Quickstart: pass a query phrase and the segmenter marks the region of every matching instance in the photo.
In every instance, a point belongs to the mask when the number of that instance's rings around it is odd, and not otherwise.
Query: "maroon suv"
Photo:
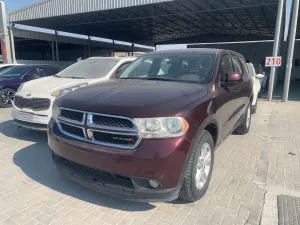
[[[211,179],[214,162],[214,150],[234,131],[239,134],[246,134],[249,130],[251,119],[250,106],[252,95],[252,83],[243,56],[235,52],[225,50],[209,49],[190,49],[184,50],[154,52],[141,57],[134,62],[121,74],[120,79],[112,80],[83,88],[67,94],[56,101],[53,107],[53,117],[50,122],[48,130],[49,145],[58,168],[70,179],[89,188],[106,194],[131,200],[148,201],[170,201],[180,197],[189,201],[197,201],[206,191]]]

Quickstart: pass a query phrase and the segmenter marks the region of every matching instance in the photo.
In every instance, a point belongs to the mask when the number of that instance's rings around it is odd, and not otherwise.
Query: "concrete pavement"
[[[275,187],[296,192],[300,191],[299,161],[300,125],[300,103],[296,102],[285,103],[260,101],[257,114],[253,116],[251,130],[246,136],[231,135],[215,153],[215,164],[212,181],[206,195],[199,202],[187,204],[179,200],[169,203],[135,203],[112,198],[94,193],[74,184],[63,177],[56,168],[48,151],[46,134],[36,132],[23,129],[18,130],[12,123],[10,115],[10,109],[0,109],[0,224],[24,224],[28,225],[41,224],[149,224],[178,224],[223,225],[259,224],[269,187]],[[272,209],[267,209],[265,215]]]

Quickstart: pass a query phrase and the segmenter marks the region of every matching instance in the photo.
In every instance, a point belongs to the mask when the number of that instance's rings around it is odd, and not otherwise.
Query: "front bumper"
[[[183,137],[171,139],[153,140],[142,140],[138,147],[134,150],[116,149],[93,144],[73,139],[65,135],[60,132],[54,119],[51,119],[48,128],[48,143],[51,150],[55,156],[57,164],[60,169],[66,176],[80,184],[89,188],[106,194],[120,197],[126,199],[144,201],[170,201],[177,198],[180,189],[189,150],[191,143]],[[92,173],[83,168],[89,168],[97,173],[102,172],[124,177],[131,180],[133,186],[116,185],[106,184],[94,176],[89,177]],[[157,189],[151,189],[148,182],[150,180],[157,181],[161,186]],[[75,163],[79,169],[75,169],[68,165],[62,164],[60,160]]]
[[[22,121],[14,119],[14,124],[15,124],[20,127],[23,127],[29,129],[38,131],[42,131],[46,132],[47,130],[47,125],[33,123],[27,122]]]
[[[89,189],[99,193],[108,195],[112,197],[120,198],[130,200],[145,202],[168,202],[177,199],[179,194],[180,186],[176,188],[170,189],[156,189],[146,188],[133,181],[138,180],[145,184],[146,179],[141,180],[141,178],[131,177],[125,180],[119,179],[112,177],[112,179],[107,179],[107,176],[115,176],[111,174],[101,171],[96,171],[93,169],[89,168],[90,172],[89,173],[83,168],[87,168],[85,166],[77,164],[77,166],[70,166],[67,164],[75,164],[67,160],[58,156],[53,154],[54,161],[59,169],[65,177],[76,183]],[[105,180],[102,175],[98,173],[105,173]]]
[[[18,109],[14,106],[12,110],[12,116],[14,120],[15,124],[17,124],[19,126],[24,127],[30,129],[38,130],[47,131],[47,126],[50,120],[51,116],[51,111],[50,109],[46,111],[40,111],[34,112]]]

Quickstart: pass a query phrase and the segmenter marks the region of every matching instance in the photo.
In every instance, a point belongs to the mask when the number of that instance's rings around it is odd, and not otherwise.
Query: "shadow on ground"
[[[13,161],[27,176],[39,183],[53,190],[90,203],[101,206],[126,211],[145,211],[153,209],[155,206],[151,204],[147,203],[132,202],[118,199],[116,199],[93,192],[70,181],[61,174],[53,161],[51,153],[48,148],[47,141],[47,133],[32,131],[23,128],[19,129],[14,125],[12,121],[7,121],[0,123],[0,133],[10,138],[27,141],[35,143],[20,150],[14,154]]]
[[[9,138],[13,138],[19,140],[34,142],[42,142],[47,143],[47,133],[45,132],[41,132],[30,130],[23,128],[17,128],[19,127],[15,125],[12,120],[8,120],[10,121],[1,122],[0,125],[0,133]]]

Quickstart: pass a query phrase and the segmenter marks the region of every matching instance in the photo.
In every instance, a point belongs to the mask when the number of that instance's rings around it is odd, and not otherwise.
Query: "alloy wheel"
[[[0,98],[1,96],[1,101],[3,105],[7,105],[11,104],[14,98],[15,93],[12,91],[8,91],[10,90],[2,92]]]
[[[200,190],[203,188],[207,181],[211,168],[211,148],[209,144],[207,143],[205,143],[201,148],[200,154],[198,158],[195,179],[196,187]]]

